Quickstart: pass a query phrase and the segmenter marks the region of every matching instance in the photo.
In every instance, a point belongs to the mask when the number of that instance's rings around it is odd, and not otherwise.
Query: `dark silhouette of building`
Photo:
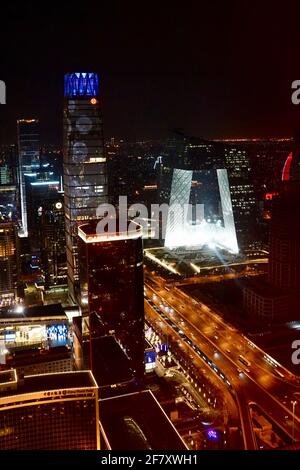
[[[280,196],[274,200],[270,228],[270,244],[269,267],[268,280],[275,288],[284,289],[290,292],[294,291],[296,293],[300,291],[300,189],[291,182],[291,186],[283,190]]]
[[[150,390],[146,390],[121,396],[103,399],[100,400],[101,440],[101,448],[107,449],[132,451],[145,450],[172,450],[185,451],[187,447],[180,435]]]
[[[293,150],[289,153],[282,172],[282,188],[279,195],[272,200],[272,214],[270,223],[269,246],[269,255],[268,278],[258,283],[254,281],[249,283],[244,289],[244,306],[249,313],[268,321],[297,319],[300,297],[300,203],[299,140],[293,141]]]
[[[133,222],[126,222],[125,228],[120,228],[118,220],[114,220],[111,226],[105,226],[105,232],[97,231],[97,221],[82,225],[78,228],[79,240],[79,259],[80,273],[81,303],[84,315],[88,315],[89,319],[91,355],[91,369],[95,370],[97,358],[95,353],[97,346],[97,339],[109,335],[114,335],[128,359],[133,376],[140,382],[144,375],[144,308],[143,285],[143,259],[142,228]]]

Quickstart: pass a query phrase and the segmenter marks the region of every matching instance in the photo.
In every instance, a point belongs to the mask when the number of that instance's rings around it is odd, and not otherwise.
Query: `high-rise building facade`
[[[96,450],[100,448],[98,399],[98,388],[91,371],[54,373],[29,376],[19,380],[15,370],[0,371],[0,450]]]
[[[8,145],[0,145],[0,184],[16,184],[17,180],[18,155],[17,145],[15,144]]]
[[[18,172],[20,193],[21,219],[22,227],[19,233],[19,237],[28,237],[28,219],[27,212],[26,189],[26,174],[33,174],[40,166],[40,152],[39,129],[39,121],[36,119],[21,119],[17,121],[18,150],[19,156]]]
[[[293,186],[282,191],[281,195],[274,200],[270,228],[270,244],[269,265],[268,280],[275,288],[284,289],[298,294],[300,290],[300,240],[299,236],[300,226],[300,209],[299,204],[300,192],[298,188],[298,181],[293,181],[289,183]]]
[[[17,239],[16,226],[13,221],[8,221],[6,222],[0,222],[0,308],[9,306],[13,304],[16,298],[17,276],[17,266],[18,262],[17,251]]]
[[[16,185],[10,184],[0,184],[0,199],[1,203],[0,208],[0,222],[5,222],[12,221],[17,222],[17,189]]]
[[[65,220],[63,210],[63,195],[58,193],[53,199],[48,198],[44,204],[41,217],[40,231],[41,237],[41,258],[45,276],[45,287],[47,288],[51,286],[66,284],[67,282],[66,244],[65,235]]]
[[[65,98],[64,113],[64,197],[66,240],[69,291],[71,299],[75,301],[77,293],[78,275],[77,227],[79,223],[91,219],[95,219],[97,207],[107,200],[107,177],[106,160],[104,149],[102,120],[99,96],[99,76],[95,73],[80,73],[66,73],[64,81],[64,94]]]
[[[93,343],[97,338],[113,334],[129,360],[133,376],[140,381],[144,375],[144,320],[143,273],[143,258],[142,227],[132,222],[124,229],[120,229],[116,220],[116,227],[108,227],[106,232],[97,234],[97,221],[79,226],[79,252],[81,299],[82,307],[86,306],[89,317],[91,356],[92,371],[95,366],[94,362],[98,359],[93,356]]]
[[[269,255],[268,276],[266,280],[261,280],[257,286],[254,282],[245,288],[243,293],[245,309],[252,314],[274,321],[275,320],[297,320],[299,316],[300,288],[300,241],[299,237],[300,225],[300,207],[299,202],[300,198],[299,181],[300,174],[296,160],[295,173],[290,177],[283,180],[282,189],[279,195],[272,200],[272,215],[270,224],[269,243]],[[284,171],[287,171],[285,163]]]
[[[237,235],[241,248],[246,248],[255,240],[256,218],[256,213],[257,211],[254,187],[252,180],[251,169],[250,162],[246,150],[237,148],[233,146],[229,147],[225,146],[224,152],[225,164],[228,174],[233,211]]]
[[[28,211],[28,230],[30,238],[31,255],[35,257],[42,269],[45,280],[45,284],[46,288],[55,285],[67,283],[66,243],[65,240],[65,222],[63,206],[64,199],[60,181],[54,177],[53,172],[38,172],[35,177],[31,176],[26,176],[29,181],[26,185],[26,195]]]

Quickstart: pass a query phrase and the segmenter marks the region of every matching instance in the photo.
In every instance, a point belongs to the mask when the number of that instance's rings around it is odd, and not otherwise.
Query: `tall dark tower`
[[[97,363],[98,359],[97,348],[98,339],[105,336],[113,335],[125,353],[129,361],[132,375],[138,382],[143,380],[144,372],[144,306],[143,283],[143,251],[142,230],[141,226],[130,221],[124,231],[117,220],[115,225],[111,219],[113,227],[108,227],[102,232],[97,232],[97,221],[81,225],[78,230],[79,238],[79,248],[81,299],[82,307],[86,306],[89,319],[90,335],[90,350],[91,354],[90,361],[91,368],[97,375]]]
[[[291,150],[284,165],[282,173],[282,189],[279,197],[273,201],[272,217],[270,227],[270,245],[269,268],[269,282],[276,288],[282,288],[294,293],[299,303],[300,277],[300,238],[299,236],[300,228],[300,137],[299,132],[295,135]]]
[[[64,195],[68,281],[70,297],[75,302],[77,294],[78,276],[77,230],[78,223],[96,218],[96,210],[99,205],[107,200],[107,169],[104,148],[102,119],[99,98],[99,76],[95,73],[80,73],[67,73],[64,78],[64,95],[65,99],[64,110]]]

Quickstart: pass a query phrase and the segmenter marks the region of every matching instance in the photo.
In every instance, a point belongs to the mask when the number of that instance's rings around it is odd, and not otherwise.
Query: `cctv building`
[[[96,208],[107,199],[107,181],[106,158],[104,152],[102,119],[99,96],[99,76],[95,73],[81,73],[66,73],[64,80],[64,95],[65,99],[64,110],[64,200],[68,278],[69,293],[72,300],[76,301],[78,281],[78,263],[77,232],[78,224],[96,218]]]
[[[230,192],[228,178],[226,169],[217,169],[216,171],[194,172],[190,170],[174,169],[172,173],[172,179],[168,213],[165,236],[165,246],[169,248],[173,248],[177,246],[202,246],[207,245],[210,247],[216,246],[234,253],[238,253],[238,247]]]
[[[160,202],[176,206],[169,213],[165,233],[165,245],[171,247],[179,243],[183,246],[208,244],[219,245],[233,253],[237,253],[241,249],[246,249],[255,239],[255,219],[256,204],[254,194],[254,187],[251,180],[251,170],[249,160],[246,152],[235,145],[221,142],[214,142],[187,136],[177,131],[166,143],[162,157],[163,162],[159,169],[160,173],[159,182]],[[178,219],[183,217],[178,212],[176,205],[183,207],[189,203],[194,206],[191,214],[184,214],[184,231],[178,229]],[[197,204],[198,212],[194,211]]]
[[[70,372],[28,376],[22,379],[18,378],[16,371],[13,369],[0,372],[0,450],[97,450],[100,446],[98,401],[98,388],[91,371]]]

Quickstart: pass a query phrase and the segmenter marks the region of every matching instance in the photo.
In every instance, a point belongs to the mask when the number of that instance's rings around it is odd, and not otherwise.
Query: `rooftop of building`
[[[84,371],[64,372],[56,373],[42,374],[29,376],[25,376],[22,380],[18,381],[16,388],[12,390],[6,389],[2,391],[0,390],[0,399],[5,396],[14,395],[18,395],[45,391],[60,390],[64,389],[93,388],[98,386],[90,370]],[[7,371],[0,371],[0,383],[7,383]]]
[[[6,359],[6,363],[13,367],[19,367],[40,364],[46,362],[56,361],[69,358],[71,354],[70,348],[66,346],[59,346],[55,347],[46,349],[37,349],[39,348],[31,349],[23,349],[12,351],[10,356]],[[9,349],[9,345],[6,345],[6,348]]]
[[[115,450],[186,450],[187,448],[180,436],[150,390],[138,392],[129,394],[100,400],[100,420],[111,448]]]
[[[92,340],[93,362],[93,369],[95,377],[100,389],[107,386],[124,383],[132,380],[132,373],[131,373],[129,360],[113,336],[105,336]]]
[[[45,317],[46,318],[50,318],[48,317],[67,319],[66,314],[60,303],[55,303],[57,304],[43,305],[29,307],[21,305],[15,306],[14,308],[1,311],[0,314],[0,321],[3,319],[16,319],[23,320],[21,319],[41,318]]]
[[[8,370],[0,371],[0,385],[11,383],[16,381],[16,371],[13,369]]]
[[[122,240],[136,238],[142,236],[142,227],[134,221],[125,221],[123,227],[120,219],[113,219],[101,218],[103,219],[93,220],[88,223],[80,225],[78,229],[78,233],[79,237],[87,243],[92,243],[104,241]]]

